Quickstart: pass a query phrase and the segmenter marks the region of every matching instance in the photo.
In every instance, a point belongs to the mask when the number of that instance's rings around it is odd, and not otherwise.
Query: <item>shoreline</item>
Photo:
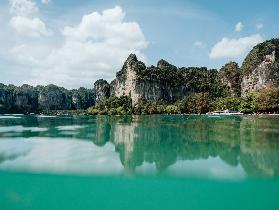
[[[165,113],[157,114],[139,114],[141,115],[135,114],[128,114],[118,115],[100,114],[92,114],[84,113],[80,114],[76,113],[69,114],[71,113],[66,113],[68,110],[65,113],[65,110],[63,110],[62,113],[48,113],[50,114],[42,113],[32,113],[28,114],[16,113],[10,113],[0,114],[0,116],[148,116],[157,115],[176,116],[209,116],[213,117],[230,116],[279,116],[279,113],[272,113],[274,114],[268,113],[262,113],[244,114],[235,114],[229,115],[231,114],[226,115],[220,114],[221,115],[203,114],[193,114],[195,113],[189,114],[169,114]]]

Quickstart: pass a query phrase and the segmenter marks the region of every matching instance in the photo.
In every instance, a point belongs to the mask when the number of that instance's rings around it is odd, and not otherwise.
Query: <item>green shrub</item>
[[[270,86],[266,88],[261,90],[260,90],[256,97],[256,99],[257,107],[256,105],[257,111],[264,112],[278,112],[279,110],[279,89],[278,87]]]
[[[131,114],[132,112],[132,101],[130,97],[127,96],[115,97],[116,96],[100,101],[99,102],[95,107],[91,107],[88,109],[87,110],[88,114],[98,114],[102,115],[106,114],[113,115],[122,115]]]
[[[256,105],[257,107],[256,102],[257,104],[256,99],[256,93],[254,92],[249,92],[251,93],[247,93],[245,97],[242,100],[240,106],[240,111],[242,111],[244,113],[254,113],[256,110]]]

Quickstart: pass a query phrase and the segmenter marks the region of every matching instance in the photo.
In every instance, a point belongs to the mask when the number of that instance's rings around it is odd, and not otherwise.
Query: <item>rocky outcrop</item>
[[[25,84],[20,87],[15,88],[13,96],[14,103],[13,106],[13,111],[17,113],[33,113],[37,111],[38,109],[38,91],[34,87]]]
[[[96,104],[97,104],[101,101],[110,97],[111,93],[110,89],[110,85],[109,84],[106,80],[100,79],[101,80],[97,80],[94,84],[95,95],[96,99],[95,97]]]
[[[250,74],[243,77],[241,85],[242,87],[242,95],[250,91],[257,91],[261,89],[266,88],[268,84],[272,84],[274,77],[273,79],[274,73],[273,75],[274,67],[273,65],[275,61],[275,51],[274,51],[269,55],[267,55],[260,65],[258,65],[255,69],[254,68]]]
[[[34,113],[38,113],[42,111],[57,110],[69,110],[86,109],[91,106],[95,105],[95,94],[93,89],[82,88],[71,90],[67,90],[64,88],[53,85],[44,86],[40,86],[34,87],[26,84],[18,87],[12,85],[8,85],[0,84],[0,114],[11,113],[18,113],[25,114]]]
[[[268,41],[267,41],[256,46],[252,50],[245,59],[242,66],[242,72],[243,76],[241,86],[241,95],[244,96],[248,92],[257,91],[266,87],[269,85],[275,85],[275,86],[279,85],[279,39],[273,39]]]
[[[219,72],[221,80],[227,91],[229,96],[238,97],[241,95],[241,72],[239,67],[237,63],[235,62],[229,62],[222,67]]]
[[[93,90],[92,89],[88,89],[84,88],[80,87],[82,88],[71,90],[71,91],[72,109],[86,109],[93,105],[95,105],[95,94]]]
[[[0,84],[0,114],[2,114],[12,112],[13,104],[14,104],[13,93],[15,86],[7,86],[1,83]]]
[[[253,91],[257,91],[265,87],[269,84],[279,86],[279,39],[272,39],[258,45],[253,48],[244,61],[241,69],[236,62],[231,62],[223,66],[218,73],[216,70],[209,70],[205,67],[199,68],[178,68],[170,64],[164,60],[160,60],[156,66],[146,67],[145,64],[137,59],[136,55],[132,54],[129,56],[121,70],[116,74],[116,78],[111,84],[111,95],[119,96],[130,96],[134,105],[142,100],[155,101],[162,101],[167,103],[171,103],[181,99],[191,93],[207,92],[213,98],[228,96],[237,97],[244,96],[246,92]]]
[[[137,103],[140,97],[139,92],[135,90],[138,85],[138,77],[137,73],[140,71],[145,69],[145,67],[144,63],[138,61],[136,55],[132,54],[131,54],[125,62],[121,70],[122,71],[117,72],[115,81],[113,82],[112,86],[113,92],[112,90],[112,95],[119,97],[124,95],[127,96],[131,96],[133,103]]]
[[[39,89],[38,102],[39,107],[37,108],[40,110],[67,110],[72,108],[71,105],[72,105],[71,96],[68,90],[59,87],[54,85],[48,85],[48,86],[41,88],[37,88]]]
[[[116,79],[111,83],[112,89],[112,94],[118,97],[123,96],[130,96],[134,105],[138,103],[141,100],[156,101],[173,102],[178,100],[182,98],[190,92],[191,90],[188,84],[183,83],[181,79],[183,77],[181,71],[176,67],[161,59],[156,66],[146,67],[145,64],[137,59],[136,55],[131,54],[126,61],[123,66],[121,70],[116,75]]]

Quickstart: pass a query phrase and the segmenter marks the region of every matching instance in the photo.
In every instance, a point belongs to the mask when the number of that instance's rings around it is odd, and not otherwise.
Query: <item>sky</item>
[[[247,54],[255,45],[271,38],[279,38],[279,14],[277,10],[279,6],[279,1],[274,0],[264,1],[240,0],[229,1],[223,0],[140,0],[43,0],[0,0],[0,83],[20,85],[24,84],[37,85],[56,84],[70,89],[82,86],[92,88],[95,81],[101,78],[111,81],[119,70],[130,53],[135,53],[139,59],[145,62],[148,66],[156,64],[158,60],[163,59],[179,67],[202,66],[218,69],[230,61],[237,61],[240,66]]]

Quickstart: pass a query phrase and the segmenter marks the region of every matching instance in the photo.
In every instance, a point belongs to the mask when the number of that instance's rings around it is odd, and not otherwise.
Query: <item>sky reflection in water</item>
[[[88,117],[60,117],[44,118],[33,116],[17,116],[17,118],[4,118],[0,120],[0,170],[9,170],[37,172],[110,175],[154,175],[208,177],[216,179],[241,179],[249,177],[278,177],[279,159],[279,117],[231,117],[211,118],[207,116],[144,116],[110,117],[106,116]]]

